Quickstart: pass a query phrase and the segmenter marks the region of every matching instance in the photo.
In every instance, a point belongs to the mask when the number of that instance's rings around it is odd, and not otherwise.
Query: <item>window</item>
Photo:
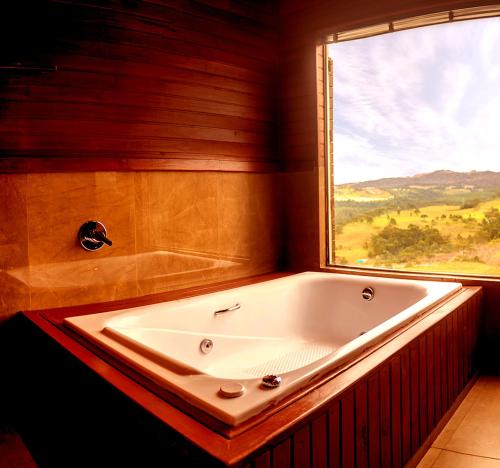
[[[500,18],[491,16],[500,14],[498,6],[488,10],[475,8],[419,17],[332,35],[328,37],[326,67],[327,134],[330,151],[329,164],[329,256],[331,264],[412,271],[488,275],[500,275]],[[468,21],[455,20],[481,18]]]

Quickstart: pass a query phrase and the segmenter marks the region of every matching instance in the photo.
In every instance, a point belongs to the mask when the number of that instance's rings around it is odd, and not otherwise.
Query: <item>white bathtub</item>
[[[181,300],[117,311],[66,318],[65,324],[165,388],[176,393],[213,416],[230,425],[238,424],[350,360],[402,326],[419,317],[432,306],[461,288],[459,283],[413,281],[338,274],[307,272],[265,282]],[[241,396],[234,398],[223,397],[219,388],[230,383],[239,383],[246,389]],[[261,383],[265,374],[276,374],[282,378],[281,386],[272,389],[264,388]],[[204,339],[212,340],[213,346],[206,355],[199,347]],[[365,287],[374,288],[373,300],[366,300],[361,296]],[[231,307],[240,304],[238,309],[218,314],[213,312]]]

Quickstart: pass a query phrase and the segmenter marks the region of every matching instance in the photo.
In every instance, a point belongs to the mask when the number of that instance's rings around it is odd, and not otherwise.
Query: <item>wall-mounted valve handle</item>
[[[95,239],[108,245],[108,246],[112,246],[112,241],[105,236],[107,235],[100,231],[95,230],[93,234],[94,238]]]
[[[86,250],[90,251],[94,251],[99,249],[105,244],[112,246],[112,241],[107,238],[107,232],[105,226],[101,222],[97,221],[88,221],[80,227],[78,234],[78,239],[81,246]]]

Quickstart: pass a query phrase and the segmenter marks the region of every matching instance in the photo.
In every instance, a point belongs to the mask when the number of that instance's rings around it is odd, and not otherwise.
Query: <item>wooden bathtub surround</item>
[[[437,306],[420,321],[340,372],[289,398],[288,402],[233,429],[207,426],[210,422],[199,415],[189,416],[179,402],[167,403],[168,396],[146,390],[136,376],[127,371],[122,372],[108,357],[101,358],[89,351],[89,344],[74,340],[56,324],[65,316],[88,313],[92,307],[84,306],[44,312],[31,312],[18,319],[41,346],[35,350],[51,375],[64,370],[59,363],[65,361],[75,378],[64,381],[64,392],[78,392],[78,381],[94,381],[85,391],[86,397],[99,400],[101,396],[91,394],[104,382],[111,386],[110,394],[127,395],[127,404],[140,420],[139,426],[146,432],[154,425],[159,444],[175,439],[175,447],[169,455],[180,461],[192,449],[199,463],[220,463],[230,466],[281,466],[307,467],[338,466],[367,466],[368,460],[372,466],[401,466],[415,454],[478,369],[477,357],[481,296],[481,288],[464,288],[452,298]],[[44,381],[45,392],[53,399],[68,398],[60,393],[59,383]],[[42,350],[51,342],[54,362],[48,361]],[[31,357],[25,356],[24,366],[35,366]],[[32,410],[39,406],[36,397],[30,403]],[[27,423],[26,432],[37,431]],[[53,418],[64,417],[55,412]],[[132,305],[138,305],[139,297]],[[136,426],[130,430],[136,434]]]

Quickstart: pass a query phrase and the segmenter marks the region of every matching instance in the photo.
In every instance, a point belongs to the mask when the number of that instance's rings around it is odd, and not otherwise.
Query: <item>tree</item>
[[[418,226],[410,224],[407,229],[399,228],[394,225],[389,224],[381,231],[371,237],[368,256],[396,262],[414,261],[418,256],[427,256],[443,250],[448,243],[448,239],[444,238],[436,228],[427,227],[421,228]]]
[[[468,209],[477,207],[481,201],[481,200],[476,198],[468,201],[463,201],[463,202],[459,209],[461,210],[464,209]]]
[[[492,240],[500,237],[500,211],[496,208],[492,208],[484,214],[484,218],[481,224],[481,228],[480,235],[488,240]]]

